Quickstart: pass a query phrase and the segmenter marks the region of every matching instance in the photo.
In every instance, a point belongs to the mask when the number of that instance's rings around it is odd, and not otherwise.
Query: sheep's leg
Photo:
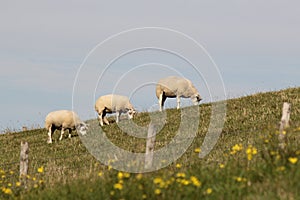
[[[48,138],[47,143],[50,143],[48,144],[52,143],[52,126],[50,126],[48,132]]]
[[[98,115],[100,126],[103,126],[103,115],[102,117],[103,113],[102,111],[99,115],[99,112]]]
[[[71,138],[71,135],[72,129],[68,129],[69,134],[68,137],[69,138]]]
[[[119,121],[119,120],[121,113],[120,111],[116,111],[116,123],[120,122]]]
[[[160,109],[158,110],[162,111],[164,106],[164,104],[166,100],[167,97],[163,94],[165,93],[162,93],[159,97],[159,103]]]
[[[103,119],[105,124],[109,125],[109,122],[105,116]]]
[[[62,140],[64,132],[64,128],[62,126],[61,133],[59,140]]]
[[[180,107],[180,97],[179,96],[175,97],[177,98],[177,109],[181,108]]]
[[[109,122],[105,116],[106,116],[106,111],[104,109],[102,117],[105,124],[109,125]]]

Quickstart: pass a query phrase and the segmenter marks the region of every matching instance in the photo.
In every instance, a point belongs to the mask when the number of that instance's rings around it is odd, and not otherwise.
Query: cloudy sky
[[[19,129],[23,126],[43,126],[44,117],[48,112],[58,109],[75,109],[85,119],[94,117],[93,104],[95,97],[114,91],[129,96],[138,109],[144,111],[154,108],[157,101],[153,90],[155,81],[164,76],[171,75],[181,75],[191,79],[207,102],[225,98],[232,98],[262,91],[277,90],[300,85],[300,2],[295,0],[283,1],[272,0],[258,1],[239,0],[217,1],[168,1],[111,1],[107,2],[101,1],[0,1],[0,64],[1,68],[0,79],[1,99],[0,130],[8,129]],[[174,106],[176,102],[169,100],[170,106]]]

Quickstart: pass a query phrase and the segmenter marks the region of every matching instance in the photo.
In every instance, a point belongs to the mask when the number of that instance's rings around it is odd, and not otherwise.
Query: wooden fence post
[[[20,161],[20,180],[21,184],[23,184],[27,189],[27,184],[25,183],[27,183],[26,179],[27,179],[28,165],[28,159],[29,147],[28,142],[23,142],[22,140],[21,144]]]
[[[145,169],[147,169],[151,168],[152,164],[154,151],[155,141],[156,133],[157,131],[155,126],[152,122],[151,124],[150,122],[148,130],[146,146],[145,161]]]
[[[279,134],[278,138],[279,142],[279,147],[284,150],[286,145],[286,131],[285,133],[284,129],[289,126],[290,115],[291,109],[291,104],[286,102],[284,102],[282,111],[282,115],[280,123]]]

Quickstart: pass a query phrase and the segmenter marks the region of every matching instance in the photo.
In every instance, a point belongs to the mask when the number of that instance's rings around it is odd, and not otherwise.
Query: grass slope
[[[70,140],[66,138],[59,142],[57,132],[54,136],[54,144],[46,144],[47,135],[46,130],[42,129],[0,135],[0,199],[201,199],[299,199],[300,180],[300,149],[299,145],[300,137],[300,88],[293,88],[275,92],[261,93],[237,99],[227,100],[227,106],[226,121],[221,136],[213,150],[203,159],[198,159],[198,152],[208,128],[211,110],[211,104],[200,105],[201,111],[197,135],[190,146],[181,158],[167,167],[154,172],[139,174],[120,172],[98,162],[87,150],[75,132]],[[113,123],[103,129],[112,143],[131,152],[144,152],[146,140],[130,136],[120,130],[116,124]],[[176,133],[180,122],[180,111],[170,108],[167,112],[166,124],[158,135],[155,149],[161,148],[170,142]],[[291,125],[286,131],[288,139],[286,151],[280,151],[278,147],[278,125],[281,115],[282,104],[286,101],[292,103]],[[27,179],[27,190],[20,186],[18,174],[19,165],[20,141],[29,141],[30,151],[29,175]],[[133,122],[145,127],[150,121],[149,113],[139,113]]]

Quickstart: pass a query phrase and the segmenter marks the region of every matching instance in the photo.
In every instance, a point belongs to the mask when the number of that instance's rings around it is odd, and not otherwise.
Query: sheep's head
[[[135,109],[129,109],[127,113],[128,114],[128,118],[131,119],[133,118],[136,113]]]
[[[194,105],[198,105],[198,104],[202,99],[200,95],[201,94],[196,93],[198,94],[194,94],[191,98]]]
[[[83,122],[81,122],[77,127],[77,131],[80,132],[81,135],[85,135],[87,132],[88,128],[88,124],[87,124]]]

